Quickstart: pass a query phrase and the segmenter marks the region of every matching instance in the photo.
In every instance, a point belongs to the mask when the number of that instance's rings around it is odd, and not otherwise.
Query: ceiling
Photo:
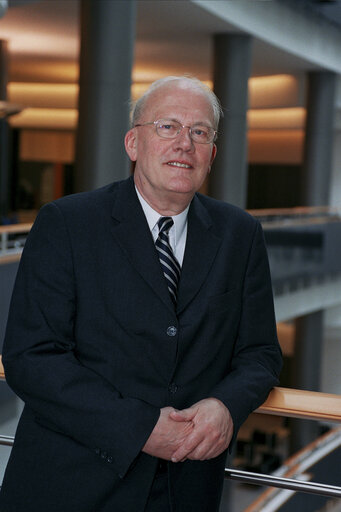
[[[133,75],[134,81],[149,81],[170,73],[175,74],[190,73],[204,80],[211,79],[212,63],[212,34],[222,32],[236,32],[235,28],[194,4],[185,0],[139,0],[137,14],[135,56],[135,62]],[[79,0],[8,0],[9,7],[6,14],[0,21],[0,38],[8,41],[10,57],[9,81],[26,82],[76,82],[78,78],[79,28]],[[255,38],[253,49],[253,65],[252,72],[253,76],[283,73],[299,73],[313,66],[303,60]],[[319,2],[311,0],[310,4],[337,23],[341,22],[341,11],[340,2]]]
[[[339,0],[308,0],[311,5],[311,7],[321,14],[323,16],[336,25],[341,26],[341,4]],[[298,0],[301,1],[303,0]]]

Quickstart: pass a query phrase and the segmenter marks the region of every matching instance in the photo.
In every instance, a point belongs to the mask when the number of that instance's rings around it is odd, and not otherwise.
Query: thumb
[[[187,409],[179,410],[175,410],[170,413],[170,417],[175,421],[180,421],[178,422],[185,421],[191,421],[194,417],[196,413],[195,409],[193,408],[189,408]]]

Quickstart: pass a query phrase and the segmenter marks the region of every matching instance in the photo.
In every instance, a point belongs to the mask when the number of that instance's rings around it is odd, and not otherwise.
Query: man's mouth
[[[192,167],[190,164],[178,162],[179,161],[169,161],[171,162],[167,162],[167,166],[168,165],[175,167],[184,168],[188,169]]]

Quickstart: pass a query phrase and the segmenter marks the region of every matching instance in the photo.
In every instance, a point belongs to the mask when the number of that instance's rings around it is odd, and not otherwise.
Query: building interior
[[[188,75],[197,77],[211,87],[221,100],[224,114],[217,141],[218,155],[210,176],[200,191],[243,208],[259,219],[264,229],[272,278],[278,335],[284,357],[280,387],[333,395],[337,409],[335,421],[293,419],[254,413],[241,429],[233,460],[233,467],[268,473],[278,470],[288,458],[331,431],[336,438],[336,448],[311,478],[335,486],[341,486],[338,464],[341,446],[341,204],[341,1],[334,0],[100,0],[0,0],[0,311],[0,355],[12,288],[25,238],[40,208],[46,203],[68,194],[96,188],[129,175],[130,163],[123,150],[123,137],[129,126],[130,101],[137,99],[154,80],[169,75]],[[276,507],[254,504],[266,488],[226,481],[221,510],[255,512],[259,510],[304,511],[341,510],[341,500],[293,492]],[[0,383],[0,435],[13,436],[22,406],[4,380]],[[0,446],[0,485],[10,450],[9,446]]]

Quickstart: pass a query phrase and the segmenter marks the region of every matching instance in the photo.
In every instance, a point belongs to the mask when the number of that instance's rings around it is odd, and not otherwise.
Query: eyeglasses
[[[150,125],[154,125],[156,129],[156,133],[161,137],[165,139],[173,139],[177,137],[184,127],[189,129],[189,135],[192,141],[201,144],[207,144],[211,143],[215,141],[217,137],[217,132],[211,127],[201,124],[197,124],[190,126],[183,125],[179,122],[175,120],[169,119],[161,119],[157,121],[140,124],[136,124],[135,127]]]

